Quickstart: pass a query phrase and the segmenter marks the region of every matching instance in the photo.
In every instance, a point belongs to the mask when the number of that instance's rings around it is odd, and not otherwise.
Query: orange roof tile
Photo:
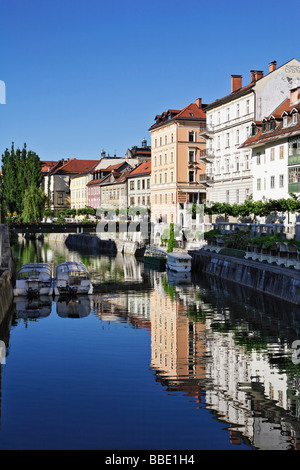
[[[83,173],[91,171],[99,162],[99,160],[79,160],[75,158],[71,158],[64,162],[62,166],[61,166],[55,170],[54,169],[54,173]]]
[[[135,176],[143,174],[150,174],[151,172],[151,160],[146,160],[146,161],[141,163],[128,174],[127,177],[128,178],[132,176]]]

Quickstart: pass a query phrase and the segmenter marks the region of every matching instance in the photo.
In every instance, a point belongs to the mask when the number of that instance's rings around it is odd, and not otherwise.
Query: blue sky
[[[280,66],[292,58],[300,59],[298,29],[292,26],[300,11],[300,0],[285,2],[274,0],[256,1],[213,1],[191,0],[187,2],[176,0],[129,1],[111,0],[0,0],[0,79],[6,83],[6,105],[0,105],[0,155],[14,141],[16,147],[22,147],[25,141],[29,149],[36,151],[42,160],[55,160],[69,157],[99,159],[102,148],[108,153],[123,157],[128,147],[140,144],[144,136],[150,144],[149,127],[153,124],[155,115],[170,108],[181,109],[200,96],[205,104],[230,93],[230,74],[243,74],[243,85],[249,82],[251,69],[268,70],[268,64],[275,59]]]

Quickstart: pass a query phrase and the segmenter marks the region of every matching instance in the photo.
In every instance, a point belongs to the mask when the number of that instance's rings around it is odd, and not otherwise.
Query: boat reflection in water
[[[17,318],[28,319],[44,318],[50,315],[51,311],[51,298],[48,296],[42,296],[34,298],[29,298],[24,296],[20,297],[15,297],[14,302],[16,310],[16,314]]]
[[[190,285],[191,283],[191,272],[175,272],[168,269],[167,268],[167,273],[168,283],[173,286],[178,285]]]
[[[86,317],[90,314],[91,310],[91,304],[90,299],[88,295],[82,295],[72,298],[67,298],[63,299],[59,298],[56,303],[56,311],[59,317],[66,318],[82,318]]]

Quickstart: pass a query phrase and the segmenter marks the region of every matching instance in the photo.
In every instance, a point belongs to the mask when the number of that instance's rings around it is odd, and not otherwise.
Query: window
[[[189,180],[190,184],[192,182],[194,182],[195,178],[195,173],[192,169],[190,172],[189,170]]]
[[[156,186],[157,182],[157,174],[155,174],[154,177],[154,183]]]
[[[170,158],[170,163],[173,163],[174,159],[173,151],[172,153],[171,151]]]
[[[220,136],[218,136],[217,139],[217,150],[221,149],[220,148]]]
[[[135,189],[134,186],[134,181],[130,181],[130,190],[134,190]]]
[[[250,100],[247,100],[246,103],[246,114],[249,114],[250,110]]]
[[[167,204],[167,194],[165,194],[165,199],[164,197],[165,201],[165,204]]]
[[[292,118],[293,125],[294,124],[298,123],[297,122],[297,113],[293,113]]]
[[[273,147],[270,151],[270,160],[273,161],[275,160],[275,150]]]
[[[165,146],[167,143],[167,135],[165,135]]]
[[[137,188],[139,191],[140,187],[140,180],[137,180]]]
[[[218,111],[218,124],[220,124],[220,111]]]
[[[236,203],[239,204],[239,189],[237,189],[236,192]]]
[[[239,144],[239,130],[237,130],[236,133],[236,144]]]
[[[135,203],[135,198],[134,197],[130,197],[130,204],[132,207]]]
[[[282,146],[284,145],[280,146],[279,151],[279,158],[282,159],[284,158],[284,146]]]
[[[229,190],[226,190],[226,203],[230,203],[229,202],[230,193]]]
[[[271,176],[270,179],[270,188],[273,189],[274,189],[275,185],[275,176]]]
[[[288,118],[289,117],[285,116],[283,118],[283,127],[287,127],[288,123]]]
[[[63,193],[59,192],[58,194],[57,192],[57,204],[59,205],[63,205]]]
[[[258,191],[261,190],[261,180],[259,177],[257,180],[257,189]]]
[[[155,154],[154,159],[154,166],[157,166],[157,157]]]
[[[142,189],[145,189],[145,181],[146,180],[142,179]]]
[[[162,137],[160,137],[159,142],[160,142],[160,146],[162,146]]]
[[[188,138],[189,142],[194,142],[195,140],[195,132],[191,131],[188,133]]]
[[[236,116],[239,117],[240,115],[240,107],[238,103],[236,106]]]
[[[173,144],[174,138],[173,133],[171,133],[171,141]]]
[[[226,135],[226,147],[229,147],[230,145],[230,137],[228,132]]]
[[[227,108],[226,112],[227,116],[227,121],[231,120],[230,119],[230,108]]]
[[[239,159],[240,158],[236,157],[235,162],[235,168],[237,172],[240,170],[239,163]]]
[[[173,183],[174,179],[174,173],[172,170],[170,173],[170,182]]]
[[[159,176],[159,183],[162,184],[162,173],[160,173]]]
[[[159,158],[159,165],[163,164],[162,163],[162,156],[160,153]]]
[[[226,158],[225,163],[225,172],[228,173],[229,173],[229,158]]]
[[[164,158],[164,164],[167,164],[167,153],[165,153]]]
[[[300,181],[300,167],[292,167],[294,168],[289,168],[289,183],[299,183]]]
[[[167,183],[167,172],[165,172],[164,175],[164,183]]]
[[[150,178],[148,178],[147,181],[147,189],[150,189]]]
[[[245,170],[249,170],[249,155],[246,155],[245,158]]]
[[[279,186],[281,189],[284,185],[284,175],[280,174],[282,175],[279,175]]]
[[[195,151],[193,150],[189,150],[189,162],[195,162]]]
[[[157,147],[157,139],[155,139],[155,145],[153,146]]]

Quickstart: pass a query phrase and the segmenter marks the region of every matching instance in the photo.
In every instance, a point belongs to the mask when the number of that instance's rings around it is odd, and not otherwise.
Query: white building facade
[[[207,190],[207,203],[222,202],[235,203],[240,204],[254,194],[254,175],[252,153],[251,148],[241,146],[250,136],[253,122],[262,122],[263,118],[267,116],[289,96],[291,89],[300,84],[300,61],[293,59],[278,68],[275,61],[269,64],[269,72],[265,77],[263,71],[251,71],[250,84],[242,87],[242,75],[231,75],[231,93],[227,96],[217,100],[206,107],[207,129],[199,134],[206,139],[207,145],[206,150],[200,158],[206,163],[207,167],[206,171],[210,178],[211,183]]]

